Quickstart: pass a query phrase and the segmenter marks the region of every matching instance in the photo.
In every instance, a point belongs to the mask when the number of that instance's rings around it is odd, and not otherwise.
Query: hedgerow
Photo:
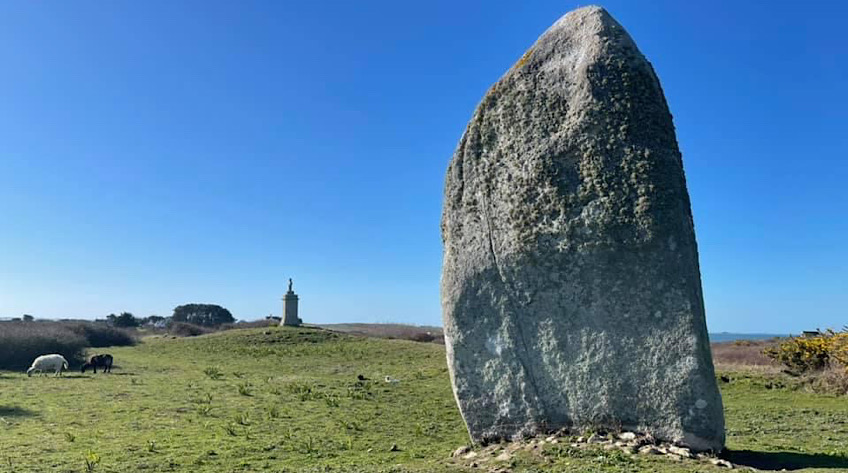
[[[41,355],[54,353],[63,355],[73,367],[82,363],[86,348],[135,344],[136,340],[129,332],[96,322],[37,321],[33,322],[15,321],[0,322],[0,369],[18,370],[26,369],[35,358]]]

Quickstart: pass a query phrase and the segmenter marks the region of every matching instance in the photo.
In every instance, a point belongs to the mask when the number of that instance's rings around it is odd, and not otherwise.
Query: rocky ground
[[[737,466],[713,454],[693,452],[688,448],[658,441],[651,437],[630,432],[608,433],[596,433],[580,436],[571,435],[566,431],[544,437],[538,437],[518,442],[493,444],[477,448],[466,446],[459,447],[451,455],[453,462],[466,467],[477,468],[493,473],[510,473],[513,460],[520,456],[541,457],[549,456],[553,448],[579,457],[594,450],[616,450],[627,456],[638,455],[663,455],[670,460],[709,464],[719,467],[732,469]]]

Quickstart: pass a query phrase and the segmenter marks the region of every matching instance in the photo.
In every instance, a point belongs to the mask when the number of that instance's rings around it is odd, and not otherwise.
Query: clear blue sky
[[[100,318],[111,312],[169,315],[175,305],[191,302],[219,303],[244,320],[279,312],[286,279],[293,276],[306,322],[379,321],[439,324],[440,218],[443,179],[448,161],[475,106],[485,92],[559,16],[582,4],[567,1],[287,2],[178,1],[38,2],[19,0],[0,4],[0,316]],[[657,70],[674,115],[693,204],[710,330],[781,333],[848,324],[848,57],[847,2],[747,1],[621,1],[602,4],[626,27]]]

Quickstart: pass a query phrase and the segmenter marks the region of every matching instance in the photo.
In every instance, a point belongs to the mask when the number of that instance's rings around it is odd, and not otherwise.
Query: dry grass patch
[[[444,337],[442,328],[433,326],[420,326],[404,324],[384,323],[371,324],[363,323],[350,323],[346,324],[332,324],[320,325],[319,327],[332,331],[356,335],[380,338],[406,340],[421,342],[431,342],[440,344],[444,344]]]
[[[764,350],[777,344],[779,340],[773,339],[768,340],[740,340],[729,342],[715,343],[711,344],[711,348],[714,362],[717,366],[746,366],[765,367],[779,371],[780,364],[770,358],[764,354]]]

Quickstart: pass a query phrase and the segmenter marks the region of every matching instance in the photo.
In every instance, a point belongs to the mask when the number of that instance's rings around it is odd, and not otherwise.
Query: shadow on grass
[[[23,408],[15,406],[0,406],[0,417],[30,417],[38,415],[37,412],[33,411]]]
[[[735,464],[765,470],[797,470],[807,468],[848,468],[848,457],[837,455],[788,452],[761,452],[749,450],[739,450],[737,451],[726,451],[720,456]]]

